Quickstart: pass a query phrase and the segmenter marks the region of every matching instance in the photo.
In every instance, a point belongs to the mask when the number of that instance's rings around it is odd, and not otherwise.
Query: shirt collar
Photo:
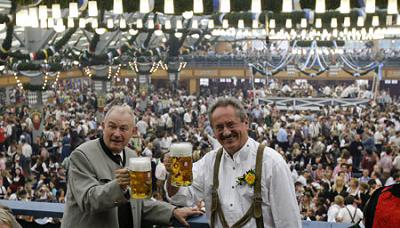
[[[121,156],[121,160],[124,167],[125,166],[126,160],[125,149],[123,150],[118,154],[114,154],[106,145],[102,136],[99,140],[101,146],[103,150],[109,158],[119,165],[120,165],[119,161],[116,160],[114,156],[117,155]]]
[[[251,145],[251,139],[249,136],[246,142],[239,151],[238,151],[234,154],[232,158],[233,160],[238,162],[247,160],[248,157],[251,151],[249,150],[252,148]],[[224,147],[223,152],[224,150],[224,156],[228,158],[230,158],[231,157],[228,152],[227,152]]]

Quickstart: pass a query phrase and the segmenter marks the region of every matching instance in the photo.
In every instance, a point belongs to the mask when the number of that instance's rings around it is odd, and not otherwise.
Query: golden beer
[[[131,158],[129,161],[130,184],[131,192],[131,198],[136,199],[149,199],[152,195],[152,184],[151,167],[151,163],[150,158],[138,157],[140,158]]]
[[[175,143],[170,146],[171,156],[171,184],[176,187],[185,186],[191,186],[193,177],[192,174],[192,145],[189,143]]]

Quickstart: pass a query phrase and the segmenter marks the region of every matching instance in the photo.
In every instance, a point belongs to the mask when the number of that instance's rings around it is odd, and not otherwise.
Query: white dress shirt
[[[301,227],[300,215],[294,189],[294,185],[288,166],[280,154],[271,148],[266,147],[264,151],[262,173],[262,184],[261,182],[263,204],[262,205],[264,227],[290,227],[292,228]],[[231,158],[225,150],[221,159],[219,174],[219,187],[218,192],[222,209],[229,226],[233,225],[236,222],[245,214],[252,203],[252,199],[254,194],[254,187],[245,184],[241,185],[236,184],[237,179],[250,169],[255,169],[255,163],[257,151],[259,143],[254,140],[249,138],[245,145]],[[182,187],[175,195],[168,199],[174,204],[184,206],[191,206],[199,200],[205,200],[206,214],[210,220],[211,214],[211,203],[214,162],[218,150],[213,150],[193,165],[193,184],[189,187]],[[256,227],[255,219],[253,218],[243,227],[248,228],[252,228]],[[222,227],[218,218],[215,227]]]

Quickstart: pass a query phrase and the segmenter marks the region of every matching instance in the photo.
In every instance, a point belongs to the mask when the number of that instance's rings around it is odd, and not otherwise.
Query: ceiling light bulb
[[[52,4],[52,17],[55,19],[61,18],[61,11],[60,4]]]
[[[282,12],[285,13],[291,13],[293,10],[293,4],[292,0],[283,0],[282,5]]]
[[[97,3],[96,1],[88,1],[88,13],[89,17],[96,17],[98,16],[98,12]]]
[[[38,15],[39,19],[44,20],[46,20],[48,17],[48,10],[46,5],[40,5],[39,7],[39,11]]]
[[[262,9],[261,8],[261,0],[252,0],[251,7],[251,12],[254,13],[261,13]]]
[[[222,13],[229,13],[230,11],[230,0],[220,0],[219,8],[219,12]]]
[[[167,14],[174,14],[174,4],[173,0],[164,0],[164,13]]]
[[[365,11],[367,13],[375,13],[375,0],[366,0],[366,4]]]
[[[117,15],[119,15],[123,14],[123,1],[121,0],[114,0],[113,5],[113,13]]]
[[[203,4],[203,0],[193,0],[193,12],[197,14],[200,14],[204,12]]]
[[[79,14],[78,7],[78,3],[74,2],[70,2],[69,5],[69,17],[74,18],[78,18]]]
[[[108,18],[107,21],[107,28],[112,29],[114,26],[114,22],[112,18]]]
[[[326,4],[325,6],[325,0],[316,0],[316,4],[315,11],[317,13],[325,13]]]

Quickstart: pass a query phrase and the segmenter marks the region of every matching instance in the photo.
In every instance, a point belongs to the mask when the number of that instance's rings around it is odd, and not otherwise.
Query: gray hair
[[[131,116],[134,125],[135,116],[134,112],[133,112],[131,107],[129,105],[125,104],[122,105],[115,105],[110,108],[107,112],[104,118],[104,122],[105,121],[108,119],[112,112],[127,113]]]
[[[211,126],[213,125],[212,120],[212,115],[215,110],[219,107],[224,107],[231,106],[236,110],[236,114],[240,119],[242,122],[247,119],[247,114],[245,109],[239,100],[233,97],[226,97],[228,98],[222,97],[218,97],[215,102],[211,104],[210,108],[209,106],[208,116]]]

